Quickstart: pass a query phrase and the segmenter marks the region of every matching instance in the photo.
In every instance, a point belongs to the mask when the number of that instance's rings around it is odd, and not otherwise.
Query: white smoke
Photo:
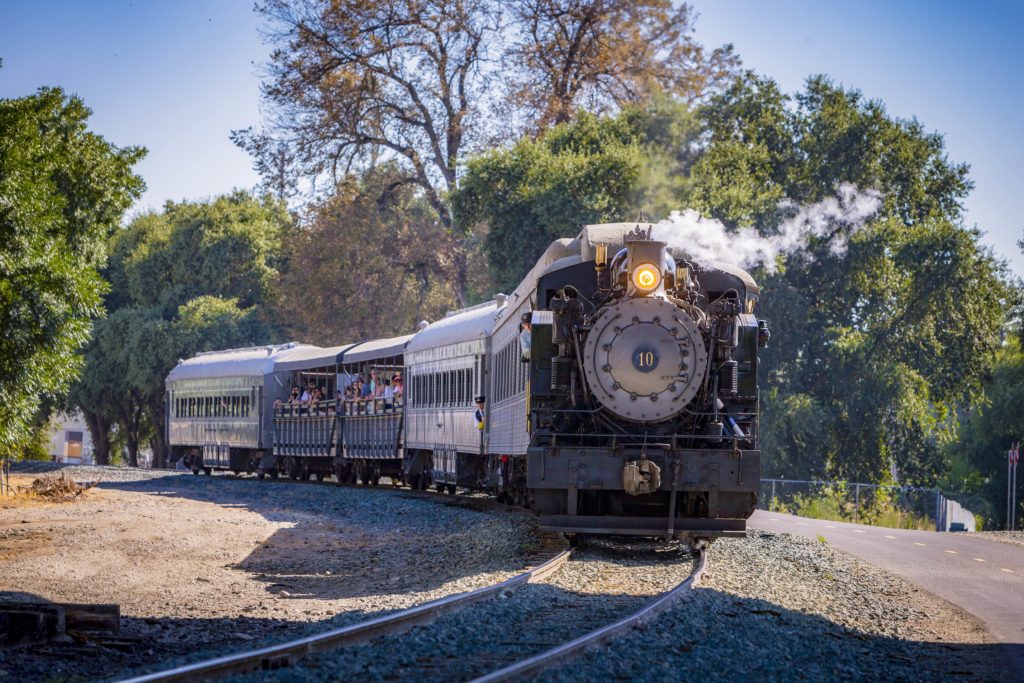
[[[696,210],[673,211],[670,217],[653,226],[652,239],[665,242],[677,254],[685,254],[697,262],[720,261],[744,267],[763,265],[770,272],[774,272],[778,256],[799,250],[806,245],[810,237],[829,238],[831,252],[837,256],[845,253],[848,236],[860,228],[877,213],[881,206],[881,193],[875,190],[862,191],[852,184],[846,183],[837,186],[836,195],[810,205],[798,206],[790,201],[781,203],[778,209],[789,216],[779,224],[776,235],[762,236],[754,228],[744,227],[731,232],[718,220],[702,217]]]

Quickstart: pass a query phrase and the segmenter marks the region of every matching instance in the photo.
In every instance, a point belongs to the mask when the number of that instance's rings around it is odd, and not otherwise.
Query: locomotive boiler
[[[530,327],[529,443],[524,470],[529,505],[539,513],[541,528],[571,533],[709,537],[742,535],[755,506],[760,477],[760,453],[757,440],[758,396],[757,370],[758,348],[767,345],[768,329],[754,314],[759,290],[748,272],[723,263],[699,263],[651,236],[650,224],[589,225],[569,248],[580,251],[551,263],[536,280],[536,306]]]

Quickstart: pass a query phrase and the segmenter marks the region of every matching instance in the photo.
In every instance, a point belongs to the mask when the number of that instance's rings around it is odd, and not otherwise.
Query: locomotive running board
[[[592,516],[576,515],[539,515],[539,530],[544,531],[570,533],[632,536],[664,537],[668,529],[667,519],[651,517]],[[746,519],[736,519],[676,518],[673,535],[677,538],[688,537],[712,538],[717,537],[746,537]]]

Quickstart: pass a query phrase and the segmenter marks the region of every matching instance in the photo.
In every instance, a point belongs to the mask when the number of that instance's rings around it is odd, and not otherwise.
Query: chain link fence
[[[964,530],[974,531],[974,517],[936,488],[872,484],[853,482],[776,479],[762,479],[758,507],[764,510],[787,513],[813,518],[905,529]]]

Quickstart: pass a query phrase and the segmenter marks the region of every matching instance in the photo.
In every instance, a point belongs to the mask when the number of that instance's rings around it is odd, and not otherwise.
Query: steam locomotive
[[[708,538],[741,535],[755,507],[759,481],[757,350],[767,345],[770,331],[753,315],[760,290],[747,271],[724,263],[698,263],[653,237],[651,223],[586,225],[576,238],[554,241],[512,294],[446,316],[409,336],[322,349],[296,345],[227,351],[183,361],[168,377],[168,438],[173,455],[197,472],[215,467],[300,478],[336,476],[341,481],[377,482],[382,473],[416,488],[480,489],[537,511],[541,529],[581,534]],[[369,371],[403,379],[401,397],[325,401],[307,406],[286,402],[288,387],[314,381],[332,396]],[[253,398],[225,429],[222,418],[188,408],[190,395],[202,392],[215,375],[217,385],[248,386]],[[250,420],[254,429],[246,441],[238,425]],[[477,414],[473,404],[485,397],[487,406]],[[262,365],[252,373],[253,354]]]

